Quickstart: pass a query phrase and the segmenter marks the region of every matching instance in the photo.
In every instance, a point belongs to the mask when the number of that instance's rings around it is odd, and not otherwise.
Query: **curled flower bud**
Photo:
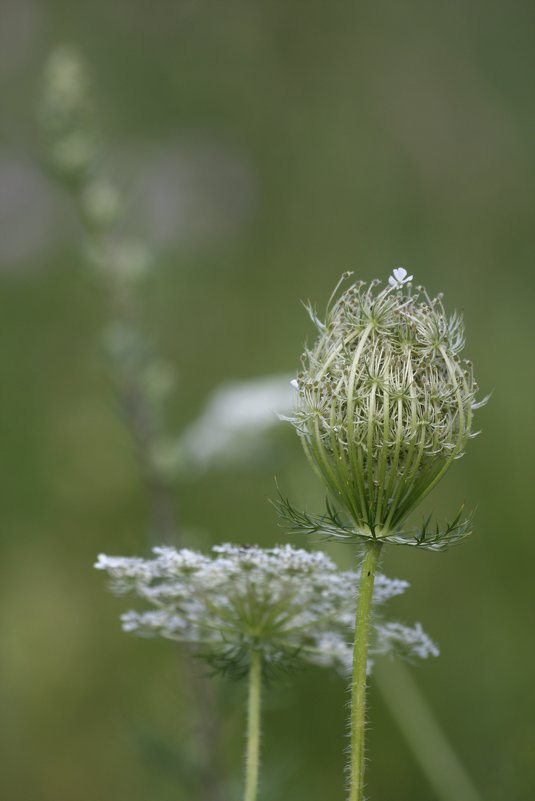
[[[298,393],[297,408],[293,419],[309,459],[335,499],[348,512],[358,536],[382,538],[393,534],[404,520],[439,481],[455,459],[461,456],[472,431],[472,416],[477,388],[470,363],[460,357],[465,343],[462,319],[456,314],[447,316],[440,296],[431,298],[421,286],[413,291],[407,271],[398,267],[384,289],[378,281],[355,283],[329,304],[324,323],[309,309],[320,336],[303,357],[303,368],[297,377]]]

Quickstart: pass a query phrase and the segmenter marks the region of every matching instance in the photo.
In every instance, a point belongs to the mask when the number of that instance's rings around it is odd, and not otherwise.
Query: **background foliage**
[[[533,472],[533,215],[535,195],[533,9],[529,3],[317,2],[102,2],[5,0],[0,11],[0,82],[3,98],[0,149],[0,302],[2,486],[0,692],[2,709],[0,794],[11,801],[192,798],[187,786],[191,712],[183,695],[176,649],[165,643],[147,643],[119,634],[119,606],[91,566],[98,551],[132,553],[145,549],[147,510],[133,447],[118,414],[113,387],[97,343],[106,314],[105,300],[81,264],[76,214],[40,165],[42,154],[34,114],[42,65],[50,48],[65,40],[79,44],[94,68],[104,127],[110,136],[110,165],[130,200],[124,228],[152,241],[158,262],[146,289],[146,321],[162,352],[179,368],[178,385],[169,416],[176,430],[196,417],[208,392],[222,381],[295,370],[309,323],[298,301],[308,296],[322,306],[343,269],[353,269],[360,278],[385,277],[399,263],[466,315],[468,348],[482,390],[495,395],[478,417],[484,431],[426,504],[443,515],[478,504],[475,537],[445,555],[390,549],[384,570],[412,581],[411,593],[391,606],[397,616],[420,620],[442,649],[442,658],[418,667],[416,678],[485,801],[529,801],[535,785],[532,679],[534,673],[532,492]],[[270,692],[265,727],[264,798],[341,799],[346,692],[341,680],[312,669]],[[177,508],[191,544],[231,540],[271,545],[284,539],[266,497],[275,497],[273,473],[291,496],[321,509],[319,491],[291,430],[277,433],[283,455],[258,470],[219,472],[177,488]],[[431,791],[379,695],[372,690],[370,797],[427,801]],[[240,779],[244,690],[237,684],[219,693],[224,717],[223,774],[235,797]],[[330,546],[330,553],[347,565],[354,553],[345,546]]]

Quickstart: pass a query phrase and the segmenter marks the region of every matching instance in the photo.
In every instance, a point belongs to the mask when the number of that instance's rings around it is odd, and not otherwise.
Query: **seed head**
[[[309,459],[335,499],[345,508],[361,536],[385,537],[394,532],[463,452],[472,432],[472,417],[477,389],[470,362],[461,359],[465,335],[460,315],[446,315],[440,295],[432,299],[422,287],[412,289],[412,279],[403,268],[397,268],[384,288],[377,279],[368,284],[358,281],[336,298],[338,286],[328,306],[325,321],[320,321],[312,308],[308,310],[320,334],[312,348],[305,351],[296,384],[297,406],[292,421],[301,437]]]

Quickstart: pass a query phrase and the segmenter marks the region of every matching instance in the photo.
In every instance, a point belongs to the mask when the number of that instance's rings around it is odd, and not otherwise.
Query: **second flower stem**
[[[256,801],[257,797],[259,769],[260,743],[261,690],[262,678],[262,658],[260,650],[252,650],[250,656],[248,706],[245,786],[244,801]]]
[[[364,759],[367,669],[368,653],[368,645],[375,576],[382,544],[374,540],[366,544],[362,563],[356,612],[355,638],[353,656],[353,667],[351,691],[351,737],[350,760],[350,782],[349,801],[364,801]]]

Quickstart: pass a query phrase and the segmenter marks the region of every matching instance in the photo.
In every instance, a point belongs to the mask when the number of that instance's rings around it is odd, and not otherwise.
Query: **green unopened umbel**
[[[440,295],[432,299],[422,287],[413,288],[405,270],[399,267],[383,289],[378,281],[354,283],[336,299],[337,290],[329,302],[324,323],[308,308],[319,334],[314,346],[303,353],[302,370],[293,383],[299,393],[294,421],[308,457],[333,496],[348,513],[358,535],[381,539],[394,533],[407,516],[443,476],[454,460],[462,455],[471,431],[476,389],[471,363],[461,358],[464,342],[463,324],[458,314],[446,315]]]

